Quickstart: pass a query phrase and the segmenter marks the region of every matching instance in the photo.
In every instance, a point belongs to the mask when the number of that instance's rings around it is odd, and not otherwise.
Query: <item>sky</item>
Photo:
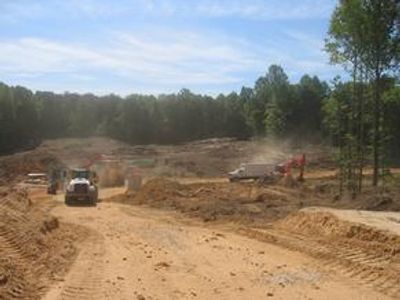
[[[114,93],[124,95],[135,93],[155,94],[176,92],[185,87],[197,93],[213,95],[240,90],[242,86],[253,87],[256,79],[265,74],[271,64],[281,65],[288,75],[291,82],[296,82],[305,74],[316,75],[328,81],[341,72],[340,67],[329,65],[329,57],[323,50],[329,24],[329,18],[336,4],[334,0],[132,0],[0,0],[0,81],[10,85],[21,85],[34,90],[104,94]]]

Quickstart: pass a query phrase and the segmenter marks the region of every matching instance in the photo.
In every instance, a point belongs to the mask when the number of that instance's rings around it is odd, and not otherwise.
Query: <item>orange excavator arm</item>
[[[285,176],[292,176],[291,171],[293,167],[297,168],[301,171],[300,172],[298,179],[299,181],[303,181],[304,179],[304,169],[306,162],[306,157],[304,153],[303,154],[298,156],[291,159],[285,163]]]

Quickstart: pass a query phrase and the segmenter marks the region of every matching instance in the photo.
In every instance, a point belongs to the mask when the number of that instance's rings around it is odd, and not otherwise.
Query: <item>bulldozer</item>
[[[65,205],[81,204],[96,205],[98,200],[98,190],[97,183],[98,181],[97,174],[89,169],[85,168],[77,168],[69,171],[70,176],[70,180],[67,186],[65,194]]]

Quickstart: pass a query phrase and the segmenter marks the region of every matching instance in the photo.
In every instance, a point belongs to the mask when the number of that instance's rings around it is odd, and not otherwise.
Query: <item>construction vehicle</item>
[[[47,190],[47,194],[56,195],[57,193],[57,188],[58,190],[57,183],[57,182],[53,180],[50,180],[49,184],[48,182]]]
[[[98,181],[96,173],[90,170],[91,169],[82,168],[80,169],[72,169],[70,172],[70,180],[68,185],[66,189],[65,198],[65,205],[78,204],[83,204],[96,205],[98,200],[98,194],[97,181]]]
[[[301,155],[294,157],[283,164],[279,165],[282,169],[281,173],[285,176],[287,177],[291,177],[292,175],[292,169],[296,167],[299,171],[299,175],[297,176],[297,180],[300,181],[304,181],[304,170],[306,162],[306,158],[305,154],[301,154]]]
[[[55,168],[57,169],[52,169],[48,174],[49,179],[47,187],[47,193],[55,195],[55,193],[56,195],[58,190],[63,190],[64,184],[65,186],[65,181],[67,174],[67,169],[63,168]]]
[[[256,179],[264,177],[271,176],[273,171],[274,171],[275,165],[271,164],[265,164],[259,163],[261,164],[241,164],[239,168],[233,171],[228,173],[228,177],[231,182],[236,181],[250,179]]]
[[[48,180],[48,178],[47,174],[43,173],[29,173],[28,175],[27,173],[27,178],[25,181],[25,183],[35,185],[46,185]]]
[[[241,164],[239,168],[234,171],[228,173],[228,177],[231,182],[249,179],[265,181],[277,179],[288,176],[292,176],[292,168],[299,168],[299,175],[297,179],[300,181],[304,181],[304,168],[306,161],[305,153],[299,156],[294,157],[287,161],[283,163],[275,164],[268,163],[248,164]]]

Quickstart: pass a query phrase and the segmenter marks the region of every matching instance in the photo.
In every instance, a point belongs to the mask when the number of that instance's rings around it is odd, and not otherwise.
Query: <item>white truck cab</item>
[[[67,205],[76,204],[85,204],[96,205],[98,198],[98,191],[95,181],[96,175],[89,170],[85,169],[75,169],[71,171],[71,178],[66,189],[65,198],[65,202]]]

